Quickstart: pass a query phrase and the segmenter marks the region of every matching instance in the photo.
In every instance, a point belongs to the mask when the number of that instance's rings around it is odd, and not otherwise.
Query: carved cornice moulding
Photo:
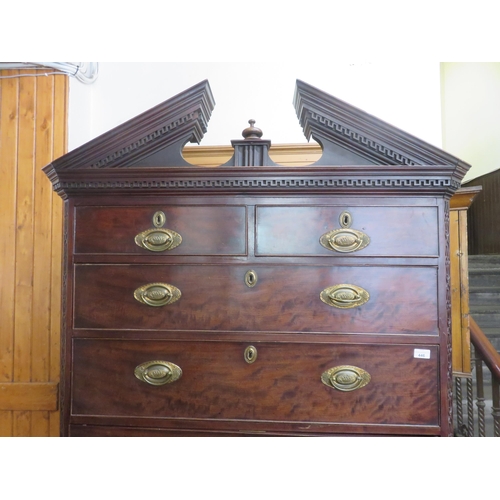
[[[374,194],[395,193],[404,194],[410,192],[423,195],[440,195],[451,196],[460,186],[460,180],[453,175],[454,166],[434,166],[412,167],[402,174],[395,176],[392,167],[340,166],[334,168],[320,167],[294,167],[200,168],[199,167],[158,169],[154,168],[138,168],[122,170],[104,169],[94,171],[91,177],[84,171],[75,171],[57,172],[53,168],[47,172],[55,190],[62,196],[88,195],[93,193],[142,192],[151,194],[162,193],[182,194],[201,192],[213,194],[226,194],[244,191],[253,194],[315,193],[359,193],[370,192]]]
[[[272,149],[270,141],[261,139],[262,132],[251,124],[243,140],[233,140],[233,157],[223,164],[208,167],[194,166],[183,157],[184,146],[189,142],[199,142],[205,133],[215,103],[208,81],[205,80],[52,162],[43,169],[61,195],[122,190],[134,193],[143,190],[149,193],[157,189],[178,192],[205,190],[213,194],[244,189],[251,193],[283,193],[288,190],[313,193],[322,192],[397,192],[442,193],[451,196],[470,167],[465,162],[307,84],[297,80],[294,102],[299,120],[308,139],[313,138],[321,145],[322,153],[318,158],[318,146],[302,151],[302,160],[293,162],[293,145],[277,147],[287,159],[287,166],[277,164],[268,156]],[[186,158],[191,161],[197,155],[186,150]],[[308,156],[313,163],[304,165]],[[210,148],[204,148],[206,157]]]
[[[302,81],[297,80],[294,98],[294,105],[301,126],[307,139],[313,138],[322,145],[324,150],[330,150],[332,145],[350,150],[373,164],[384,165],[440,165],[445,164],[460,165],[468,170],[470,166],[442,150],[415,137],[375,117],[320,90]],[[323,164],[330,159],[324,154],[319,163]]]
[[[168,100],[116,127],[56,160],[52,164],[56,170],[77,169],[124,168],[138,163],[147,162],[147,158],[159,152],[167,152],[165,159],[179,165],[189,165],[182,159],[181,150],[187,142],[200,142],[206,132],[209,119],[214,108],[215,102],[208,81],[205,80]]]

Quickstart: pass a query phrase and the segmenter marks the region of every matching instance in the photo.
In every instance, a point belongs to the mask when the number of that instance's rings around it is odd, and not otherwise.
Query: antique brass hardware
[[[183,237],[174,231],[167,229],[156,228],[144,231],[135,236],[135,243],[140,247],[155,252],[159,252],[173,249],[180,245]]]
[[[156,360],[158,361],[151,361],[143,363],[137,366],[134,371],[135,376],[140,380],[151,385],[158,386],[174,382],[182,376],[182,372],[181,368],[173,363],[166,361]]]
[[[357,307],[360,306],[368,301],[370,297],[368,292],[364,289],[358,286],[349,284],[340,284],[324,289],[320,294],[320,299],[326,304],[330,306],[344,309]]]
[[[155,228],[144,231],[135,236],[135,243],[140,247],[155,252],[159,252],[174,249],[182,243],[182,239],[181,235],[174,231],[169,229],[163,229],[166,219],[165,213],[161,211],[158,211],[153,215],[152,222]]]
[[[321,377],[322,382],[326,385],[344,392],[354,391],[365,386],[370,382],[371,378],[370,374],[364,370],[355,366],[344,365],[340,366],[334,367],[324,372]]]
[[[339,217],[339,223],[342,229],[332,230],[322,235],[320,239],[320,244],[325,248],[331,251],[335,251],[345,253],[355,252],[364,248],[370,243],[370,237],[361,231],[350,229],[353,221],[351,213],[347,211],[343,211]]]
[[[152,284],[147,284],[138,288],[134,291],[134,298],[144,304],[157,307],[171,304],[176,301],[181,297],[181,291],[177,288],[175,286],[163,283],[150,283]]]
[[[257,348],[253,346],[247,346],[244,352],[244,358],[246,362],[250,364],[255,362],[257,358]]]
[[[352,215],[347,211],[343,211],[340,216],[339,218],[339,222],[342,228],[350,228],[352,224]]]
[[[343,228],[328,232],[321,236],[320,243],[326,249],[343,253],[355,252],[364,248],[370,243],[370,238],[364,233],[357,230],[347,228]]]
[[[250,270],[246,272],[245,277],[245,284],[249,287],[253,287],[257,284],[258,278],[257,274],[254,270]]]
[[[158,211],[154,214],[153,219],[153,224],[156,228],[160,228],[163,227],[166,221],[166,217],[165,213],[161,211]]]

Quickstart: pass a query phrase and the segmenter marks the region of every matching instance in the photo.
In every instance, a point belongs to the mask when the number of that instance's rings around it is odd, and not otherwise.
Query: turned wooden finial
[[[259,139],[262,137],[263,133],[261,129],[254,127],[255,121],[256,120],[250,119],[248,122],[251,126],[243,130],[242,135],[245,139],[246,140],[254,140]]]

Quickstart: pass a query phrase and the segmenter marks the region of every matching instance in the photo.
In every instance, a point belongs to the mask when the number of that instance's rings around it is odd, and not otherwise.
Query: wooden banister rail
[[[466,389],[466,400],[467,422],[465,422],[463,410],[462,382],[463,378],[461,374],[455,375],[455,390],[456,420],[455,435],[474,437],[477,429],[477,436],[485,437],[491,434],[495,437],[500,437],[500,355],[473,318],[469,315],[470,339],[474,347],[474,355],[471,361],[473,368],[472,376],[465,375]],[[488,389],[489,376],[483,377],[483,364],[486,365],[491,375],[491,384]],[[491,414],[493,421],[488,421],[485,409],[491,407]],[[473,379],[475,379],[476,391],[474,408],[474,394]]]
[[[477,351],[481,356],[483,360],[490,370],[494,378],[500,381],[500,354],[495,349],[471,315],[470,318],[470,327],[471,341]]]

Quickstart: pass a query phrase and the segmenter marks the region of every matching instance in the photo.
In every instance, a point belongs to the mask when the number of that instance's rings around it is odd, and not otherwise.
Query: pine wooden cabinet
[[[471,358],[469,312],[469,291],[467,211],[477,195],[481,192],[481,186],[459,188],[450,201],[450,270],[451,292],[451,308],[452,316],[451,320],[452,336],[452,358],[453,374],[457,376],[471,376]]]
[[[299,80],[293,101],[304,132],[322,145],[323,154],[314,164],[298,167],[277,166],[268,155],[270,144],[251,120],[241,139],[232,141],[234,156],[225,164],[211,169],[190,165],[181,157],[184,144],[201,140],[215,103],[206,80],[46,166],[45,171],[65,201],[65,238],[62,379],[62,435],[74,436],[261,435],[450,435],[452,430],[449,200],[468,169],[469,165]]]

